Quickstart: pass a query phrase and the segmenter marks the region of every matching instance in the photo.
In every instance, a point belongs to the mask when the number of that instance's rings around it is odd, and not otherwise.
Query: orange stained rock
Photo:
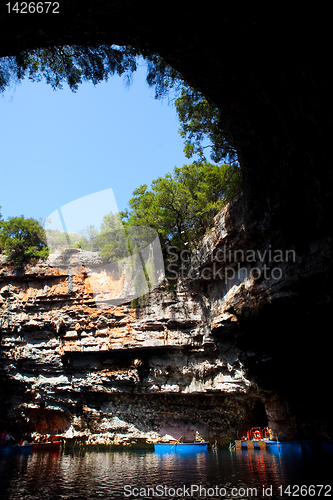
[[[132,329],[127,326],[125,327],[117,327],[109,329],[109,340],[111,340],[115,338],[117,339],[126,337],[132,334]]]
[[[55,350],[56,353],[60,355],[58,356],[60,356],[64,355],[65,351],[64,347],[62,346],[58,347]]]
[[[76,270],[78,271],[74,271],[72,275],[73,281],[74,281],[79,284],[83,284],[86,278],[86,273],[82,272],[82,270]]]
[[[89,278],[87,278],[86,280],[85,278],[84,285],[86,294],[93,294],[93,292],[92,288],[90,284]]]
[[[76,341],[65,341],[62,348],[64,352],[69,351],[82,351],[82,348],[79,344],[78,346]]]
[[[23,301],[27,301],[31,298],[37,297],[39,294],[40,290],[36,288],[32,287],[28,287],[28,288],[20,292],[18,292],[18,297]]]
[[[120,296],[124,288],[125,282],[125,276],[123,273],[120,278],[121,279],[116,279],[110,274],[105,271],[107,270],[103,270],[98,273],[94,272],[90,273],[89,277],[86,281],[86,290],[88,286],[93,294],[97,300],[111,300]],[[89,285],[87,283],[88,280]]]
[[[49,297],[50,296],[55,295],[66,295],[68,291],[68,284],[67,279],[63,280],[62,280],[55,284],[51,286],[48,292]]]

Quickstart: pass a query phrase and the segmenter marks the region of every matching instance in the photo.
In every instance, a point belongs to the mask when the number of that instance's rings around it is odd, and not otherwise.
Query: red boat
[[[30,443],[31,445],[32,443],[32,451],[59,451],[62,441],[48,441],[50,442]]]

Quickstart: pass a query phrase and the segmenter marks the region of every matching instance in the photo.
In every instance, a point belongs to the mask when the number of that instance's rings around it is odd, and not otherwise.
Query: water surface
[[[244,498],[332,498],[333,492],[329,486],[319,487],[319,485],[330,485],[333,471],[333,446],[305,443],[271,448],[266,451],[255,450],[247,451],[211,450],[194,454],[175,453],[161,454],[150,451],[113,451],[109,452],[85,451],[71,453],[35,452],[29,455],[0,455],[0,498],[14,500],[102,499],[147,498]]]

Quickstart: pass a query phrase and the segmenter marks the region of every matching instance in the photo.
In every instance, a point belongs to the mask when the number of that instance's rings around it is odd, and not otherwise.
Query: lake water
[[[165,499],[184,498],[209,498],[213,499],[230,498],[246,499],[257,498],[332,498],[333,492],[331,485],[333,474],[333,446],[304,443],[303,444],[276,446],[266,450],[233,451],[225,450],[210,450],[193,454],[176,453],[160,454],[150,451],[117,451],[105,452],[99,451],[55,452],[34,452],[29,455],[12,454],[6,456],[0,455],[0,498],[13,500],[108,499],[161,498]]]

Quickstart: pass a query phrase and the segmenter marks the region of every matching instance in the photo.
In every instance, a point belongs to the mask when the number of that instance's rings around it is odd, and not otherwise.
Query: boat
[[[241,435],[240,440],[237,432],[237,439],[232,447],[234,447],[237,449],[266,449],[269,447],[274,448],[276,445],[279,450],[281,445],[292,444],[294,445],[299,443],[296,441],[279,441],[278,438],[275,440],[271,439],[271,430],[267,427],[263,428],[257,427],[253,427],[252,429],[244,431]]]
[[[238,433],[237,434],[238,439],[235,442],[233,446],[237,449],[258,449],[262,450],[266,449],[267,444],[266,441],[269,440],[271,432],[268,427],[262,428],[258,427],[254,427],[249,430],[243,431],[240,439]]]
[[[62,443],[62,441],[48,441],[44,442],[30,443],[33,451],[59,451]]]
[[[154,448],[155,452],[163,453],[176,452],[195,453],[199,452],[206,451],[208,446],[208,441],[199,441],[197,442],[160,442],[154,444]]]

